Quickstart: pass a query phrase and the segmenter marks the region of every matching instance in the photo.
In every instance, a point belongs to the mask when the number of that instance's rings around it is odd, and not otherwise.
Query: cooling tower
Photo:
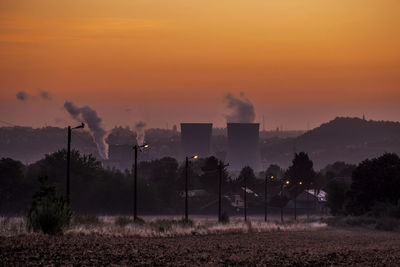
[[[194,155],[198,155],[200,157],[210,157],[210,149],[212,129],[212,123],[181,123],[181,138],[182,152],[181,157],[184,158],[187,156],[190,157]]]
[[[227,123],[228,141],[228,150],[227,161],[230,165],[230,170],[241,170],[245,166],[250,166],[254,170],[258,171],[261,167],[260,157],[259,140],[259,123]]]

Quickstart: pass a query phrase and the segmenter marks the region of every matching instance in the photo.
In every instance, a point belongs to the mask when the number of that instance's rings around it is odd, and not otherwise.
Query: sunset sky
[[[19,125],[34,126],[52,125],[63,127],[73,122],[62,106],[68,99],[79,106],[88,105],[97,110],[107,130],[116,125],[131,125],[143,119],[149,127],[164,127],[183,122],[211,122],[220,127],[225,124],[224,114],[228,113],[222,97],[228,92],[238,95],[241,91],[255,106],[257,123],[265,116],[265,128],[270,129],[283,125],[284,129],[306,129],[308,124],[313,127],[339,116],[359,116],[366,115],[367,119],[400,121],[400,0],[242,0],[157,0],[87,0],[0,0],[0,120]],[[28,97],[23,101],[17,99],[16,94],[23,91]],[[49,92],[49,98],[41,97],[41,92]]]

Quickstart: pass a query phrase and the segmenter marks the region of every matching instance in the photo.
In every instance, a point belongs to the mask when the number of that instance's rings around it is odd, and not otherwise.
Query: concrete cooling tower
[[[261,169],[260,153],[259,144],[259,123],[227,123],[228,141],[228,150],[227,161],[230,165],[230,170],[241,170],[245,166],[250,166],[253,170],[257,171]]]
[[[185,158],[186,156],[190,157],[194,155],[198,155],[200,157],[208,157],[211,155],[210,150],[212,130],[212,123],[181,123],[181,139],[182,151],[181,158]]]

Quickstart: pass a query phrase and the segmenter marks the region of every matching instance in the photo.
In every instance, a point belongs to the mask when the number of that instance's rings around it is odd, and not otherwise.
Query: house
[[[309,213],[309,212],[313,213],[317,212],[318,213],[327,213],[326,200],[327,195],[325,191],[321,190],[305,190],[301,192],[301,193],[297,195],[296,202],[296,208],[299,213]],[[294,209],[295,207],[294,199],[291,199],[287,204],[285,208]]]

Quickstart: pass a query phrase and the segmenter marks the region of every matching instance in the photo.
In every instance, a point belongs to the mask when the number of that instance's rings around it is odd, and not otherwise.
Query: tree
[[[330,209],[332,215],[339,215],[344,213],[344,203],[345,205],[347,191],[349,190],[349,186],[343,182],[338,181],[334,180],[332,180],[328,183],[327,188],[327,205]]]
[[[65,197],[59,196],[56,193],[56,188],[48,183],[46,175],[42,177],[39,177],[40,187],[33,197],[31,207],[27,217],[28,229],[37,232],[41,232],[53,235],[58,234],[62,234],[64,229],[69,225],[72,215]]]
[[[346,210],[351,214],[356,215],[360,215],[370,211],[374,204],[378,202],[385,203],[392,205],[396,205],[400,199],[400,158],[395,154],[387,153],[378,158],[368,159],[360,163],[354,171],[352,177],[352,184],[348,195],[349,201],[346,206]]]
[[[203,189],[209,192],[217,194],[216,193],[218,192],[219,184],[219,169],[220,161],[216,158],[212,156],[208,158],[207,158],[201,168],[202,172],[202,174],[200,177],[200,182],[202,186]],[[229,177],[228,173],[225,168],[222,171],[222,187],[225,188],[228,182]]]
[[[153,189],[154,189],[156,193],[156,197],[161,205],[164,209],[172,207],[173,203],[176,203],[177,197],[178,167],[178,163],[176,159],[169,157],[165,157],[160,159],[152,161],[150,165],[151,165],[151,172],[150,181],[153,185]]]
[[[24,201],[24,195],[30,192],[32,184],[25,181],[23,172],[25,167],[21,162],[14,160],[10,158],[2,158],[0,161],[0,213],[7,213],[14,212],[17,210],[24,210],[27,206],[27,201]]]
[[[256,177],[252,168],[248,166],[245,166],[241,171],[238,178],[235,182],[236,186],[236,188],[242,188],[244,179],[246,179],[246,184],[247,188],[253,191],[254,191],[256,183]]]
[[[274,179],[278,179],[282,178],[283,174],[283,171],[280,166],[279,166],[275,164],[271,164],[267,169],[266,171],[266,175],[269,177],[274,177]]]
[[[314,170],[313,167],[313,163],[305,152],[299,152],[301,153],[296,153],[291,165],[288,169],[286,173],[286,175],[290,182],[291,186],[297,185],[301,182],[303,186],[308,187],[309,187],[312,182],[314,182],[315,175],[316,175]]]

